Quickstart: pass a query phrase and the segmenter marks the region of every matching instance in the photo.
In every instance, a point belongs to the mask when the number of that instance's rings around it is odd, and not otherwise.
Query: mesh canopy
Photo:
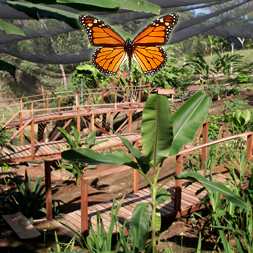
[[[24,30],[25,36],[7,34],[0,30],[0,53],[4,53],[26,60],[38,63],[53,64],[67,64],[78,63],[82,61],[90,59],[91,49],[87,48],[87,43],[81,42],[84,38],[77,21],[65,22],[60,19],[52,25],[42,25],[48,20],[57,18],[46,12],[37,11],[36,15],[16,9],[8,5],[5,0],[0,0],[0,19],[12,20]],[[150,2],[157,4],[161,7],[161,14],[176,12],[180,15],[180,21],[176,28],[169,43],[174,43],[179,42],[197,35],[215,35],[225,37],[238,37],[253,38],[253,23],[249,16],[253,11],[253,0],[224,0],[226,1],[210,0],[150,0]],[[110,25],[119,25],[127,30],[127,27],[134,23],[139,30],[145,24],[149,23],[156,15],[149,13],[129,11],[122,9],[110,13],[98,10],[94,11],[84,12],[69,6],[65,6],[54,4],[54,8],[72,13],[77,15],[84,14],[89,14],[94,15],[106,20]],[[79,32],[80,43],[80,48],[74,52],[60,52],[57,50],[47,50],[46,46],[43,50],[21,50],[20,43],[29,41],[35,41],[40,38],[48,38],[52,43],[59,35],[68,33],[70,37],[75,32]],[[189,10],[195,13],[195,15],[189,14]],[[32,24],[37,22],[37,27]]]

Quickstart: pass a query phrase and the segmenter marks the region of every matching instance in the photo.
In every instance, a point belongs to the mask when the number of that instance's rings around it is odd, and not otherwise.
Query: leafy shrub
[[[238,83],[241,84],[245,83],[249,83],[251,79],[251,78],[252,77],[247,74],[241,73],[237,75],[233,80],[234,83]]]
[[[12,179],[16,187],[16,190],[11,192],[10,193],[6,198],[6,202],[13,212],[19,211],[23,213],[26,217],[31,218],[29,217],[37,218],[44,214],[42,211],[44,207],[45,199],[45,189],[44,185],[41,184],[41,178],[37,178],[35,182],[33,184],[31,181],[26,172],[24,181],[20,181],[19,179],[15,178]]]

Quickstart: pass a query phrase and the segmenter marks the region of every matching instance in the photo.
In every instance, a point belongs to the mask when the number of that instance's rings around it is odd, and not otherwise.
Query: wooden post
[[[75,95],[76,111],[77,114],[76,119],[76,124],[77,130],[80,134],[81,127],[81,123],[80,110],[80,94],[77,92]]]
[[[250,160],[252,159],[253,155],[253,133],[251,133],[251,134],[247,136],[247,159]]]
[[[207,147],[203,147],[201,150],[201,170],[204,170],[204,175],[206,172],[206,164],[208,157],[208,149]],[[208,124],[207,122],[203,124],[202,134],[203,144],[209,143],[208,142]]]
[[[133,192],[136,193],[138,192],[140,183],[140,175],[134,168],[133,173],[133,184],[132,182],[133,186],[132,186],[133,188]]]
[[[35,128],[34,119],[33,106],[33,102],[31,102],[30,117],[31,117],[30,132],[30,138],[31,150],[31,154],[34,159],[35,153]]]
[[[51,181],[51,169],[50,167],[51,163],[50,161],[46,161],[44,162],[45,184],[46,202],[46,216],[47,220],[51,220],[53,219],[52,204],[52,198]]]
[[[20,105],[19,120],[19,130],[22,128],[23,124],[23,101],[21,97],[20,101]],[[23,128],[20,132],[19,136],[20,144],[21,145],[25,144],[24,143],[24,132]]]
[[[175,181],[175,196],[174,205],[175,211],[177,216],[180,216],[181,208],[182,189],[182,180],[176,178]],[[178,176],[183,170],[183,156],[181,155],[177,155],[176,158],[176,168],[175,175]]]
[[[95,131],[95,117],[94,113],[92,113],[90,121],[90,129],[92,132]]]
[[[128,114],[128,132],[131,133],[132,131],[132,111],[129,111]]]
[[[86,234],[88,231],[88,227],[89,223],[88,218],[88,184],[82,174],[81,179],[81,183],[80,181],[81,187],[81,232],[82,234]]]

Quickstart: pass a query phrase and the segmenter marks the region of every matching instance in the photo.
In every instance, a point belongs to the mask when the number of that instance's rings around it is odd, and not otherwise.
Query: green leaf
[[[86,139],[86,144],[87,144],[89,148],[95,145],[96,141],[96,131],[94,131],[90,133],[89,134]]]
[[[247,205],[244,201],[244,200],[239,197],[232,191],[222,183],[208,180],[203,176],[196,172],[186,172],[179,175],[178,178],[183,179],[193,179],[199,182],[206,188],[209,193],[213,193],[217,192],[224,196],[224,197],[230,201],[235,205],[241,208],[243,208],[247,209]]]
[[[120,5],[117,1],[113,0],[80,0],[57,0],[57,3],[70,4],[88,5],[93,6],[104,8],[111,9],[119,8],[120,6]]]
[[[169,108],[169,104],[168,99],[164,96],[153,94],[148,99],[145,104],[143,112],[141,131],[142,135],[142,142],[143,152],[146,157],[156,165],[161,162],[163,158],[167,157],[169,152],[169,148],[172,142],[173,138],[173,130],[171,120],[171,114]]]
[[[190,143],[193,139],[197,130],[203,123],[208,115],[208,109],[210,105],[210,98],[202,91],[198,91],[200,92],[195,93],[192,97],[183,104],[173,116],[173,132],[174,136],[173,141],[170,148],[170,155],[176,155],[181,149],[184,145]]]
[[[157,204],[161,204],[167,201],[169,201],[169,200],[171,196],[170,192],[169,192],[164,188],[160,188],[157,193],[156,198]]]
[[[150,229],[151,211],[150,205],[147,203],[139,203],[134,209],[133,214],[131,218],[130,223],[129,235],[132,238],[134,246],[140,250],[143,250],[145,247],[145,243],[148,238],[149,233]]]
[[[121,9],[125,9],[133,11],[137,11],[151,13],[159,15],[160,13],[160,6],[156,4],[148,2],[149,1],[143,0],[123,0],[119,1],[117,0],[113,0],[118,3],[119,3]]]
[[[16,35],[25,36],[25,34],[23,30],[17,26],[13,24],[2,19],[0,19],[0,30],[4,31],[7,34],[11,34]]]
[[[75,4],[88,5],[102,8],[111,9],[116,9],[116,8],[142,12],[153,13],[158,15],[160,12],[160,6],[156,4],[151,3],[145,0],[137,0],[139,1],[133,0],[120,0],[122,1],[114,0],[65,0],[57,0],[58,3]]]
[[[58,127],[58,129],[61,133],[67,142],[70,147],[72,148],[76,148],[76,144],[74,140],[70,134],[63,128]]]
[[[75,161],[79,161],[88,163],[90,165],[103,164],[101,163],[110,164],[126,165],[133,166],[137,166],[137,164],[133,162],[129,156],[123,152],[119,151],[117,151],[110,153],[99,153],[90,149],[86,148],[81,148],[77,149],[73,149],[65,151],[62,152],[62,157],[67,160]]]
[[[123,144],[128,150],[135,158],[138,164],[138,169],[142,169],[141,170],[145,175],[148,172],[150,168],[148,160],[145,156],[143,156],[141,152],[135,147],[134,146],[130,141],[123,137],[119,135],[117,135],[121,140]]]
[[[28,13],[35,18],[38,18],[38,11],[42,11],[44,16],[47,12],[48,16],[49,16],[53,17],[59,20],[62,20],[67,22],[72,26],[76,28],[79,28],[78,22],[79,16],[79,14],[53,7],[48,4],[43,4],[35,3],[20,1],[10,1],[11,0],[7,1],[7,3],[15,8],[19,10],[19,9],[23,11]]]

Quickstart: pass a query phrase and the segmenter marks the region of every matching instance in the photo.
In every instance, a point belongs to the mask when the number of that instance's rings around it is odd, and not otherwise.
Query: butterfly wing
[[[137,46],[134,51],[133,54],[134,59],[135,59],[145,74],[153,74],[161,68],[162,68],[166,61],[166,54],[162,48],[158,47],[153,47]]]
[[[115,74],[118,70],[121,64],[124,60],[126,56],[126,53],[123,47],[103,47],[105,48],[101,48],[97,49],[93,56],[92,61],[93,63],[102,73],[107,74]]]
[[[124,39],[117,33],[108,25],[106,25],[103,21],[91,16],[80,16],[79,18],[81,25],[83,25],[88,35],[89,40],[92,45],[96,46],[113,47],[117,47],[124,46]]]
[[[153,21],[153,23],[149,25],[141,32],[134,38],[133,43],[134,45],[139,46],[157,46],[166,44],[169,38],[169,36],[172,30],[176,24],[178,20],[178,16],[175,14],[171,14],[162,17]]]
[[[153,23],[149,25],[141,32],[134,38],[133,43],[134,47],[133,54],[134,59],[136,60],[145,74],[153,74],[157,71],[161,69],[164,65],[167,59],[165,51],[161,48],[159,46],[166,44],[169,39],[169,36],[173,28],[177,24],[178,16],[175,14],[171,14],[162,17],[153,21]]]

